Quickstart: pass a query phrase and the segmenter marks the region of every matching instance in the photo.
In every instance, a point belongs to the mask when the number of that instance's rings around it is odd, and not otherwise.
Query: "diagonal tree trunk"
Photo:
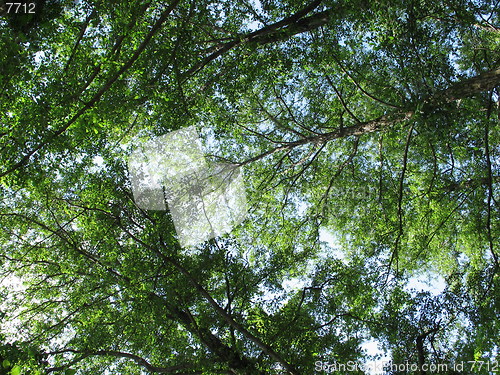
[[[315,135],[290,142],[284,142],[279,146],[239,163],[242,166],[264,158],[270,155],[283,150],[289,150],[302,145],[315,143],[320,144],[336,139],[343,138],[350,136],[360,136],[366,134],[389,129],[393,126],[413,118],[417,112],[424,114],[430,114],[444,104],[473,96],[483,92],[489,91],[500,85],[500,67],[492,70],[464,80],[452,84],[449,88],[439,91],[432,95],[418,102],[413,103],[407,106],[407,109],[400,109],[372,120],[358,123],[354,125],[345,127],[339,127],[331,132]]]
[[[207,65],[230,50],[244,44],[256,44],[261,45],[281,41],[299,33],[310,31],[317,28],[322,25],[326,24],[329,20],[332,10],[324,11],[308,17],[304,17],[320,5],[321,0],[315,0],[315,1],[289,17],[250,33],[236,38],[220,46],[213,52],[183,74],[184,81],[201,70]]]

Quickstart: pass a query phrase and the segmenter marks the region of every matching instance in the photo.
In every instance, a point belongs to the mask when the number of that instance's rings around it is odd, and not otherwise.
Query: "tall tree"
[[[394,363],[416,363],[415,374],[426,374],[423,364],[450,364],[442,373],[454,374],[452,364],[467,363],[469,373],[487,374],[498,359],[500,264],[499,182],[500,178],[500,27],[497,1],[312,1],[143,1],[100,2],[47,1],[35,3],[36,14],[16,14],[4,4],[0,21],[0,151],[0,189],[2,302],[1,373],[81,373],[260,374],[273,373],[306,374],[319,370],[344,374],[333,363],[362,363],[372,357],[362,348],[365,340],[376,339]],[[137,143],[193,124],[198,127],[212,161],[227,161],[245,167],[249,217],[231,233],[191,248],[180,248],[169,212],[144,210],[134,201],[126,161]],[[441,274],[445,288],[437,293],[415,289],[413,279]],[[337,243],[326,243],[320,234],[329,232]]]

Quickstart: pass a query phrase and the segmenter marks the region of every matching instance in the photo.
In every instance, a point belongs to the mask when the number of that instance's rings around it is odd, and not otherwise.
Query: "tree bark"
[[[425,104],[432,107],[436,107],[442,104],[473,96],[479,93],[489,91],[500,85],[500,66],[490,71],[485,72],[473,77],[454,83],[447,89],[440,91],[423,101]]]
[[[328,22],[333,11],[333,8],[308,17],[304,17],[320,5],[321,0],[316,0],[291,16],[273,24],[267,26],[255,31],[234,39],[222,45],[201,61],[182,74],[184,81],[201,70],[211,62],[235,47],[245,44],[249,44],[262,45],[287,39],[294,35],[315,29]]]
[[[425,360],[425,353],[424,342],[427,337],[432,334],[437,332],[439,330],[439,326],[436,326],[436,327],[428,331],[423,333],[416,338],[416,345],[418,358],[419,372],[420,375],[426,375],[427,373],[424,368]]]
[[[483,92],[491,90],[500,85],[500,67],[492,70],[464,80],[452,84],[449,88],[439,91],[432,95],[418,102],[414,102],[406,107],[408,109],[400,109],[372,120],[358,123],[354,125],[345,127],[339,127],[331,132],[315,135],[290,142],[282,142],[281,145],[238,164],[241,166],[257,161],[279,151],[286,150],[302,145],[314,143],[321,144],[336,139],[351,136],[358,136],[388,129],[395,125],[412,119],[417,111],[421,114],[425,115],[429,115],[442,105],[448,103],[473,96]]]

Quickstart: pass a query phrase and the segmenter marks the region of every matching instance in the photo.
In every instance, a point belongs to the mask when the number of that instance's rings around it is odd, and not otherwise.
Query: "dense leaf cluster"
[[[0,21],[0,262],[2,283],[0,373],[129,374],[154,373],[189,374],[313,374],[318,362],[335,363],[362,362],[383,356],[397,363],[457,363],[461,361],[498,361],[500,324],[500,197],[500,30],[498,1],[404,1],[318,0],[312,2],[272,0],[252,1],[91,1],[36,0],[36,15],[7,14],[3,6]],[[198,127],[211,161],[229,161],[245,168],[249,217],[230,234],[190,248],[180,248],[169,212],[145,211],[134,202],[126,162],[135,144],[193,124]],[[366,352],[366,342],[376,340],[383,352]],[[430,288],[418,288],[427,277],[435,278]]]

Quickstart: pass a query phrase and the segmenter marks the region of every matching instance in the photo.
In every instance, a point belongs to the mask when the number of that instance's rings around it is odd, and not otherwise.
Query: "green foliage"
[[[368,360],[374,355],[363,350],[366,341],[376,339],[394,362],[454,363],[475,360],[498,361],[500,224],[499,205],[500,160],[499,101],[500,28],[496,1],[328,1],[311,3],[278,1],[104,2],[36,1],[40,13],[33,15],[2,14],[0,21],[0,174],[0,257],[2,329],[0,356],[1,374],[190,373],[218,374],[313,373],[318,361],[343,363]],[[126,162],[137,141],[143,140],[194,124],[201,131],[210,161],[227,161],[244,165],[249,217],[231,233],[190,248],[180,248],[169,212],[143,210],[134,202]],[[428,275],[438,275],[442,288],[431,292],[414,287]]]

